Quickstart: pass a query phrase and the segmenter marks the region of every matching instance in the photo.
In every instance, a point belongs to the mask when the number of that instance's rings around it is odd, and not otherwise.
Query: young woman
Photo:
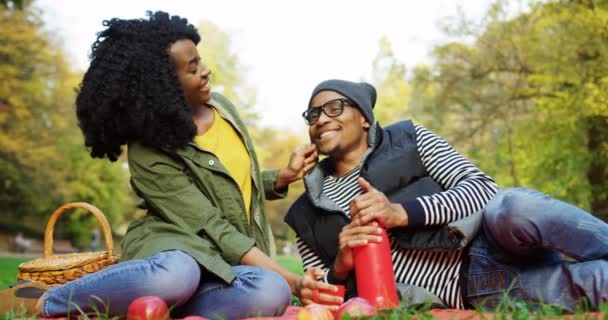
[[[148,13],[148,19],[127,20],[113,19],[104,22],[105,28],[92,46],[91,63],[82,81],[76,102],[79,123],[92,156],[116,161],[126,145],[132,186],[148,210],[146,216],[131,224],[123,241],[121,263],[57,287],[38,291],[42,296],[27,303],[44,317],[56,317],[76,312],[75,306],[90,312],[94,307],[105,310],[100,301],[108,304],[111,315],[125,314],[130,302],[138,297],[152,295],[160,297],[173,307],[172,316],[198,315],[211,318],[236,319],[252,316],[270,316],[280,314],[289,302],[292,294],[299,295],[302,278],[287,271],[269,257],[274,250],[272,236],[264,207],[264,199],[276,199],[285,195],[288,184],[301,178],[316,163],[317,153],[314,145],[301,145],[292,152],[288,165],[284,169],[261,172],[250,137],[234,106],[224,97],[211,90],[210,71],[195,48],[200,39],[196,29],[185,19],[162,12]],[[46,289],[37,283],[22,285],[21,291],[35,287]]]

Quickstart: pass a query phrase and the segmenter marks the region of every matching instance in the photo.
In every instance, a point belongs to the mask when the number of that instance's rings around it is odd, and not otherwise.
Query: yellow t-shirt
[[[241,191],[244,200],[248,223],[250,220],[250,206],[252,190],[251,165],[251,160],[246,148],[238,133],[228,121],[221,116],[215,108],[212,107],[214,115],[214,121],[211,127],[202,135],[194,137],[195,144],[213,153],[221,162],[238,185]]]

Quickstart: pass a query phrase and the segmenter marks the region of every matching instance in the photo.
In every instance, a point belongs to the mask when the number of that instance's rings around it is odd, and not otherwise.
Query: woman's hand
[[[277,189],[281,189],[287,186],[291,183],[303,178],[305,174],[309,172],[316,164],[318,160],[318,152],[316,146],[313,144],[301,144],[292,151],[287,167],[280,169],[278,177],[274,187]]]
[[[311,266],[305,273],[301,280],[300,284],[298,285],[299,291],[297,295],[304,306],[314,303],[327,304],[338,304],[333,306],[327,305],[328,308],[333,311],[337,310],[338,306],[343,303],[343,298],[322,293],[316,293],[318,301],[313,301],[313,295],[315,290],[322,289],[337,292],[338,288],[336,286],[316,280],[317,279],[324,276],[324,272],[317,268]]]
[[[339,235],[339,250],[335,261],[333,270],[334,272],[333,276],[344,281],[350,271],[354,269],[354,262],[353,249],[357,247],[366,245],[370,242],[380,242],[382,239],[380,235],[382,231],[376,222],[373,222],[367,225],[361,226],[353,222],[343,227]]]

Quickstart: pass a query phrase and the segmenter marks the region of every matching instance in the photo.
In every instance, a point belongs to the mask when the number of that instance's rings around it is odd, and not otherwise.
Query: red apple
[[[300,310],[297,315],[297,320],[333,320],[334,318],[330,309],[325,306],[318,304],[309,304]]]
[[[360,297],[355,297],[350,299],[344,303],[336,310],[335,314],[335,318],[338,320],[342,319],[343,316],[347,314],[352,318],[363,317],[370,317],[376,315],[377,311],[375,307],[366,300]]]
[[[164,300],[156,296],[145,296],[136,299],[132,301],[128,308],[127,315],[127,320],[169,320],[170,316],[168,307]]]

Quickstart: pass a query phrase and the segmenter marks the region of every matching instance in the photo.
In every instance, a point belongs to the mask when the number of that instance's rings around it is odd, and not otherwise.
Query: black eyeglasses
[[[320,106],[312,107],[305,111],[302,115],[304,118],[307,125],[314,125],[319,119],[322,112],[329,117],[336,117],[342,114],[344,109],[344,103],[351,105],[353,104],[347,99],[341,98],[331,100]]]

